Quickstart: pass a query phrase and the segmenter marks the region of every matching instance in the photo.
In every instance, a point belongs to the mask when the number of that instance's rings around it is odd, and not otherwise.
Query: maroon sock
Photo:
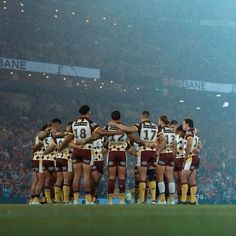
[[[113,194],[114,193],[115,185],[115,180],[111,179],[109,179],[108,184],[108,194]]]

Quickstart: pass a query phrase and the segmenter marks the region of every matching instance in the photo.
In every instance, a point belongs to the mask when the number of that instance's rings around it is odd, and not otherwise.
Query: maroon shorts
[[[175,158],[173,153],[161,153],[159,157],[158,164],[158,165],[167,166],[173,167],[175,163]]]
[[[80,163],[91,165],[93,164],[92,161],[91,150],[85,149],[73,149],[72,156],[72,160],[73,164]]]
[[[57,158],[56,161],[56,171],[59,172],[67,172],[68,170],[68,160],[61,158]]]
[[[43,165],[43,171],[47,171],[47,170],[51,172],[55,171],[54,161],[50,160],[43,160],[42,167]]]
[[[108,167],[113,167],[117,166],[126,167],[126,153],[123,151],[110,151],[108,155]]]
[[[39,172],[39,160],[33,160],[31,161],[32,163],[32,167],[33,171],[38,172]]]
[[[138,166],[147,167],[155,167],[156,165],[157,158],[156,151],[150,151],[146,150],[148,151],[143,151],[142,150],[141,155],[138,159],[137,164]]]
[[[94,164],[92,168],[92,171],[97,171],[102,174],[103,174],[104,170],[104,161],[102,160],[100,161],[94,161]]]
[[[184,162],[184,158],[176,158],[175,161],[174,168],[174,172],[181,172],[183,168]]]
[[[185,161],[183,169],[185,170],[189,170],[192,171],[196,169],[197,170],[199,169],[200,161],[200,159],[198,155],[194,155],[190,158],[189,158]]]

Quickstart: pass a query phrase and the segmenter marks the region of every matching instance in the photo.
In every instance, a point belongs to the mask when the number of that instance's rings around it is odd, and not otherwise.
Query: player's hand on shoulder
[[[110,121],[106,124],[109,126],[117,126],[117,124],[115,122],[111,121]]]
[[[125,132],[120,129],[118,129],[117,132],[118,135],[123,135]]]

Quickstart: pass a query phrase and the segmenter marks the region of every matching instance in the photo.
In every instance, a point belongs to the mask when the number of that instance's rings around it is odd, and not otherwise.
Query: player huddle
[[[134,168],[135,174],[135,203],[145,204],[149,193],[152,204],[169,204],[174,205],[176,201],[180,204],[197,204],[196,193],[197,195],[197,187],[196,178],[200,162],[199,155],[202,145],[199,137],[191,119],[184,119],[183,123],[180,125],[175,121],[170,122],[167,116],[162,116],[158,118],[158,125],[150,120],[150,115],[148,111],[143,111],[140,116],[140,123],[132,126],[124,125],[121,120],[121,116],[119,111],[113,111],[111,114],[111,120],[102,128],[96,123],[90,120],[90,106],[84,105],[79,108],[80,115],[76,121],[68,123],[65,130],[62,130],[60,119],[53,119],[50,125],[46,125],[37,133],[36,140],[33,150],[33,156],[32,163],[34,174],[34,178],[31,189],[31,197],[30,204],[40,204],[40,195],[43,195],[46,203],[69,204],[72,197],[74,205],[78,204],[81,186],[85,194],[85,204],[92,204],[97,203],[99,183],[103,174],[104,168],[107,168],[108,173],[107,188],[107,196],[109,205],[113,204],[113,199],[116,181],[118,180],[120,204],[125,204],[127,157],[128,153],[136,158],[136,164]]]

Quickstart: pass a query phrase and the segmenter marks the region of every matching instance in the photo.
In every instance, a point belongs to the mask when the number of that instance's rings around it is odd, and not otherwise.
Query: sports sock
[[[196,196],[197,190],[197,186],[195,185],[196,186],[191,186],[190,189],[190,202],[192,203],[196,203]]]
[[[139,191],[140,203],[144,203],[145,201],[145,195],[146,183],[144,182],[140,182],[139,185]]]
[[[150,181],[149,183],[149,187],[151,195],[151,199],[152,203],[154,201],[156,201],[156,181]]]
[[[181,202],[184,202],[184,204],[187,200],[188,184],[187,183],[183,183],[185,184],[182,184],[181,189],[181,194],[182,192],[181,197]]]
[[[46,199],[46,202],[49,204],[53,203],[52,202],[51,196],[51,192],[50,187],[45,187],[44,191]]]
[[[169,198],[169,202],[173,202],[174,201],[175,187],[175,183],[173,182],[169,182],[169,186],[168,184],[169,190],[169,195],[170,193]]]
[[[55,184],[54,189],[55,201],[56,203],[60,203],[62,201],[60,201],[61,187],[60,187],[56,185]]]
[[[70,186],[68,185],[64,185],[63,188],[64,201],[65,203],[69,203],[70,191]]]
[[[159,196],[160,202],[165,202],[166,198],[165,200],[165,183],[163,182],[159,182],[158,185],[159,192]]]

